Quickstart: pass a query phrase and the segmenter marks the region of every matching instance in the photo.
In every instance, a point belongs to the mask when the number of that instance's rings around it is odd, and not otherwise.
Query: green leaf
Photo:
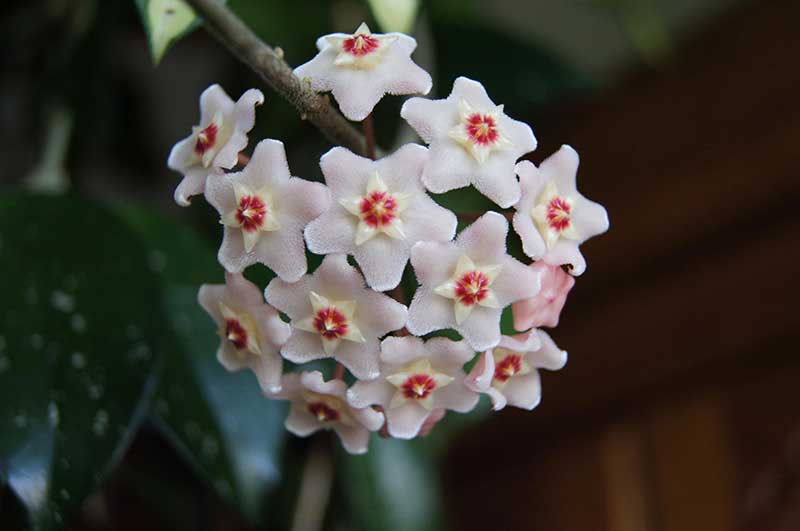
[[[164,367],[155,398],[153,415],[158,425],[198,473],[212,485],[224,499],[237,508],[253,523],[259,523],[264,513],[262,505],[266,494],[280,478],[282,449],[287,435],[282,423],[286,414],[285,403],[265,399],[254,375],[248,371],[229,373],[218,362],[215,355],[219,342],[215,324],[197,303],[197,293],[201,283],[224,282],[223,271],[216,260],[216,249],[191,229],[165,217],[140,208],[125,207],[125,216],[147,243],[151,261],[159,271],[166,295],[167,321],[175,335],[175,342],[166,353]],[[263,288],[263,280],[271,276],[265,268],[254,268]]]
[[[368,453],[362,456],[353,456],[340,452],[337,480],[345,491],[349,519],[353,520],[356,528],[365,530],[404,531],[411,529],[421,529],[432,531],[444,529],[441,511],[441,486],[438,475],[438,469],[433,460],[432,443],[427,439],[417,439],[409,441],[396,439],[384,439],[374,436],[371,441]]]
[[[183,0],[135,0],[148,37],[148,42],[154,64],[158,65],[169,47],[176,41],[197,28],[200,22],[193,9]]]
[[[372,12],[381,28],[385,32],[392,32],[411,33],[415,22],[419,6],[419,0],[368,0]]]
[[[145,250],[130,229],[105,209],[89,201],[71,196],[51,197],[17,194],[0,197],[0,260],[4,268],[0,281],[3,304],[0,313],[0,474],[27,509],[34,529],[56,528],[78,510],[83,500],[99,485],[126,448],[147,406],[155,382],[156,352],[164,338],[162,331],[163,316],[158,281],[148,266]]]

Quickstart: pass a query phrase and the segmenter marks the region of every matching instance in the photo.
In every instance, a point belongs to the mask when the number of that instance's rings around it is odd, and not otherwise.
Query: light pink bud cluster
[[[269,139],[258,142],[247,165],[232,173],[255,120],[255,106],[263,102],[261,91],[250,89],[235,103],[216,84],[200,95],[201,119],[190,136],[174,145],[168,165],[184,175],[174,197],[183,206],[200,193],[217,210],[224,234],[217,258],[227,272],[225,285],[202,285],[198,300],[215,322],[221,339],[217,357],[227,370],[251,369],[268,398],[290,401],[286,429],[302,437],[324,428],[336,431],[349,453],[366,453],[371,432],[406,439],[426,434],[450,411],[469,413],[486,393],[497,410],[509,405],[532,410],[542,398],[538,369],[559,370],[568,357],[540,327],[556,327],[566,296],[587,264],[579,249],[581,242],[608,229],[605,208],[582,197],[575,187],[579,155],[566,145],[539,166],[520,158],[537,148],[531,127],[506,115],[503,105],[495,105],[479,82],[458,77],[449,96],[440,100],[410,98],[400,112],[427,145],[409,144],[375,161],[336,146],[320,158],[324,184],[291,176],[282,142]],[[428,94],[432,78],[409,58],[417,41],[403,34],[373,34],[364,23],[352,34],[331,34],[318,39],[319,54],[294,72],[316,91],[331,91],[345,117],[364,120],[385,94]],[[500,210],[470,215],[474,221],[457,233],[458,215],[438,203],[433,195],[472,185]],[[299,365],[316,360],[334,360],[339,368],[326,379],[319,370],[283,374],[283,359]],[[259,262],[277,275],[263,291],[242,276],[244,269]],[[526,264],[508,254],[509,219],[528,259]],[[502,335],[501,315],[510,308],[518,335]],[[307,251],[325,256],[315,271],[308,273]],[[449,330],[461,336],[459,340],[433,336]],[[348,386],[342,376],[345,368],[356,381]]]

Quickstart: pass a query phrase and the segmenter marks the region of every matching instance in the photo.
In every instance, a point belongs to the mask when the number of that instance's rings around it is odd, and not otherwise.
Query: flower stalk
[[[222,3],[215,0],[186,0],[204,20],[206,29],[238,58],[253,70],[275,91],[297,108],[303,118],[314,124],[332,143],[345,146],[357,153],[366,155],[366,143],[362,135],[340,114],[331,105],[328,99],[312,90],[309,86],[293,74],[292,68],[286,63],[281,52],[264,43],[244,22]]]

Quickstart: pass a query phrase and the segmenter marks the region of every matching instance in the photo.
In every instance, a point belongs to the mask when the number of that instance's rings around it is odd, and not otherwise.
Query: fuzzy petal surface
[[[247,368],[254,372],[264,393],[280,391],[281,384],[282,362],[279,351],[288,339],[290,334],[289,326],[282,321],[274,308],[265,304],[259,288],[240,275],[228,273],[225,285],[202,285],[198,293],[198,302],[215,322],[222,337],[217,356],[222,365],[229,371],[235,371]],[[246,342],[242,337],[236,338],[239,343],[224,336],[229,327],[228,320],[233,318],[240,327],[234,330],[244,330],[248,337]],[[222,312],[232,312],[226,317]]]
[[[528,125],[508,117],[501,106],[496,105],[490,98],[481,84],[465,77],[460,77],[455,80],[451,94],[446,99],[428,100],[421,98],[411,98],[402,106],[401,115],[430,147],[430,158],[423,173],[422,180],[431,192],[440,193],[472,184],[484,195],[503,208],[512,207],[520,198],[521,192],[519,183],[514,174],[514,166],[521,156],[534,150],[537,144],[534,134]],[[470,129],[471,120],[477,119],[488,129]]]
[[[345,53],[338,43],[353,36],[339,33],[321,37],[317,42],[319,53],[308,62],[297,67],[294,72],[299,78],[308,82],[313,90],[320,92],[331,91],[343,114],[350,120],[359,121],[364,120],[384,95],[428,94],[432,85],[431,76],[411,60],[411,54],[416,47],[416,39],[400,33],[378,34],[370,35],[386,43],[385,49],[371,63],[359,65],[336,63],[338,59]]]
[[[324,185],[290,176],[283,144],[276,140],[266,139],[258,144],[248,165],[240,172],[227,174],[221,177],[209,178],[206,187],[206,199],[218,210],[223,226],[223,240],[218,253],[218,259],[225,269],[232,272],[240,272],[254,263],[261,263],[274,271],[281,278],[289,282],[296,281],[305,274],[307,269],[303,231],[308,223],[319,216],[330,204],[330,194]],[[243,197],[257,197],[264,205],[262,226],[253,230],[247,230],[246,225],[238,225],[227,220],[239,220],[236,215],[242,211],[244,198],[237,198],[237,194]],[[255,244],[248,250],[246,238],[247,233],[254,234]]]
[[[175,201],[182,206],[188,206],[192,196],[203,194],[208,177],[219,179],[225,169],[231,169],[236,165],[239,152],[246,148],[248,141],[247,133],[251,130],[255,122],[255,107],[264,103],[264,94],[256,89],[249,89],[235,103],[218,84],[213,84],[200,95],[201,122],[193,129],[192,134],[174,145],[168,158],[168,167],[183,174],[183,179],[175,191]],[[210,128],[214,128],[209,135]]]
[[[519,202],[515,206],[516,212],[513,219],[514,228],[522,240],[524,252],[533,259],[543,261],[554,266],[568,265],[573,276],[580,276],[586,270],[586,261],[580,251],[580,245],[591,237],[604,233],[609,227],[608,214],[603,206],[587,199],[577,191],[576,182],[579,159],[577,152],[565,144],[538,167],[527,161],[520,162],[515,169],[520,181],[522,192]],[[562,210],[553,210],[553,203],[547,201],[566,201],[570,211],[565,215]],[[546,217],[537,219],[537,215]]]
[[[411,246],[420,241],[451,241],[455,233],[457,221],[453,213],[437,204],[427,195],[420,179],[428,154],[427,148],[414,144],[407,144],[388,156],[376,161],[359,156],[342,147],[335,147],[323,156],[320,164],[332,197],[329,210],[306,227],[305,236],[309,250],[318,254],[343,253],[352,255],[363,272],[368,285],[378,291],[388,291],[398,285],[410,255]],[[380,189],[390,203],[398,206],[391,219],[377,226],[375,235],[363,242],[359,242],[360,231],[367,222],[367,214],[350,211],[346,205],[369,204],[370,191],[380,182]],[[401,228],[402,237],[388,233],[393,225]]]

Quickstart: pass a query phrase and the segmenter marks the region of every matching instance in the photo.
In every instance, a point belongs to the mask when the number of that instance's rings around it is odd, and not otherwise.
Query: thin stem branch
[[[366,156],[373,160],[376,160],[376,146],[373,116],[371,112],[362,122],[362,127],[365,138],[365,142]]]
[[[330,140],[334,143],[342,145],[357,153],[366,155],[364,138],[346,119],[333,108],[327,98],[313,91],[309,86],[294,75],[292,69],[283,59],[283,52],[279,49],[274,49],[259,39],[251,29],[227,7],[217,0],[186,0],[204,20],[206,29],[230,50],[232,54],[252,69],[274,90],[298,109],[303,119],[308,119]]]
[[[335,379],[340,380],[344,378],[345,372],[345,368],[342,364],[337,362],[337,363],[334,370],[333,379]]]
[[[330,497],[333,478],[333,465],[330,448],[326,441],[319,438],[313,442],[309,451],[306,463],[303,468],[299,490],[291,528],[292,531],[316,531],[322,529],[325,515]]]

